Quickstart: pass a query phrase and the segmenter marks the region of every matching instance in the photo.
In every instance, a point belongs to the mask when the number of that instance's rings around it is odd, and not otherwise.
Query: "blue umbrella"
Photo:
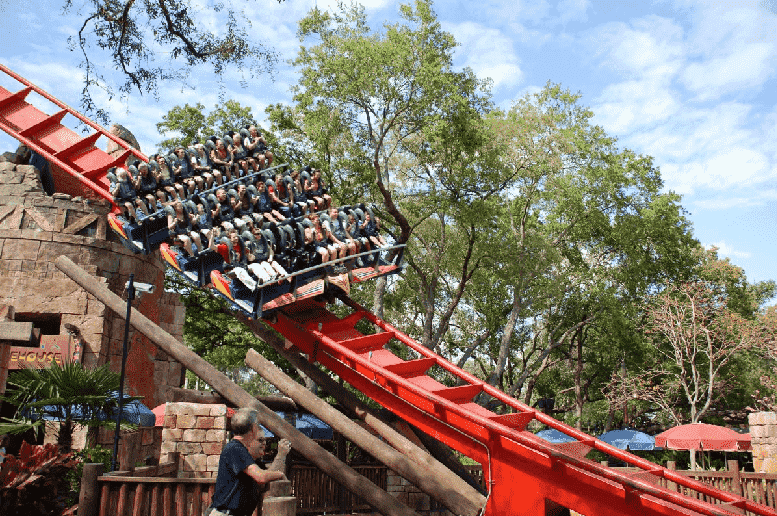
[[[536,433],[537,436],[541,438],[554,444],[560,444],[568,442],[575,442],[576,439],[567,435],[560,431],[555,429],[547,429]]]
[[[329,440],[333,438],[333,431],[331,427],[314,415],[305,413],[297,413],[294,418],[296,429],[308,437],[312,439]],[[262,426],[266,437],[274,437],[274,434],[266,428]],[[285,418],[285,413],[279,411],[275,413],[281,418]]]
[[[607,443],[620,449],[624,450],[628,447],[631,450],[651,450],[655,449],[655,441],[654,437],[639,431],[632,429],[623,429],[621,430],[612,430],[601,435],[597,438]]]
[[[138,400],[130,400],[130,396],[124,395],[124,399],[122,409],[122,421],[140,426],[154,426],[156,416],[151,410]],[[64,420],[64,411],[59,407],[53,405],[44,407],[44,420],[55,421]],[[84,415],[81,411],[81,406],[75,405],[71,407],[71,413],[74,420],[79,421],[93,419],[89,414]],[[109,420],[116,421],[115,412],[111,411],[107,413],[100,411],[95,414],[97,420]],[[116,398],[118,395],[115,391],[111,397]],[[31,417],[35,418],[34,413]]]

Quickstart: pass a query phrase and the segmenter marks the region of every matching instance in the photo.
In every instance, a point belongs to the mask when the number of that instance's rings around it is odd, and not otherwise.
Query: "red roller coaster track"
[[[730,515],[747,513],[777,516],[777,512],[739,496],[716,489],[611,446],[515,400],[445,360],[343,295],[340,299],[354,311],[340,320],[321,303],[309,299],[283,307],[267,322],[304,353],[400,417],[483,465],[489,493],[484,514],[491,516],[521,514],[556,514],[560,505],[588,516],[623,515]],[[14,94],[0,87],[0,128],[41,155],[53,166],[58,191],[88,197],[101,197],[113,202],[105,176],[106,169],[124,162],[129,155],[148,159],[118,138],[0,64],[0,69],[26,87]],[[574,443],[552,444],[525,430],[533,419],[575,438]],[[607,467],[584,457],[592,448],[632,466],[630,473]],[[50,117],[24,100],[32,90],[62,109]],[[59,123],[68,112],[96,131],[84,138]],[[487,394],[509,407],[510,414],[497,414],[472,401],[479,394]],[[126,149],[121,157],[114,159],[94,145],[102,135]],[[454,387],[445,386],[426,373],[433,368],[441,369],[457,380]],[[404,360],[385,348],[390,341],[418,358]],[[378,333],[363,335],[354,326],[363,318],[379,329]]]

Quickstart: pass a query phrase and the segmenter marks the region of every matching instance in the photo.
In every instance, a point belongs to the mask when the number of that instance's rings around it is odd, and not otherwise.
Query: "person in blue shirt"
[[[280,461],[275,461],[269,470],[263,469],[254,461],[263,455],[265,439],[264,432],[257,421],[257,411],[247,408],[242,408],[235,412],[231,420],[231,425],[234,436],[232,440],[225,445],[221,453],[213,498],[208,516],[249,516],[258,508],[269,482],[286,479],[283,471],[272,469]],[[282,441],[279,447],[279,454],[285,451],[283,464],[290,447],[287,441]]]

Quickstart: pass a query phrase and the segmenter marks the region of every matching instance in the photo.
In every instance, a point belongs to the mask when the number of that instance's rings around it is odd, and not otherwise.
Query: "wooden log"
[[[193,351],[166,332],[138,311],[133,308],[130,317],[131,325],[188,369],[201,378],[214,389],[237,406],[253,408],[257,411],[259,422],[275,434],[289,440],[296,451],[305,457],[352,492],[358,495],[378,511],[387,516],[418,516],[416,512],[401,503],[393,496],[379,488],[352,468],[337,459],[253,397]],[[55,260],[55,266],[120,317],[125,317],[127,303],[65,256],[61,256]]]
[[[176,485],[175,501],[176,509],[175,516],[188,516],[188,510],[186,500],[186,495],[185,486],[182,482]]]
[[[731,492],[739,496],[743,496],[744,492],[742,482],[742,478],[737,460],[728,460],[727,465],[728,469],[731,474]]]
[[[441,503],[453,513],[466,516],[477,516],[485,503],[485,498],[456,476],[460,485],[452,486],[449,477],[454,476],[450,471],[445,479],[431,471],[428,466],[423,466],[413,461],[353,422],[333,407],[286,375],[271,362],[254,350],[249,350],[245,363],[282,392],[327,423],[361,448]],[[475,501],[458,490],[464,488],[474,492]]]
[[[172,386],[169,390],[171,402],[181,402],[211,404],[230,404],[228,400],[222,396],[209,391],[202,391],[191,389],[185,389]],[[255,398],[271,409],[275,411],[293,412],[298,410],[297,406],[290,398],[283,396],[258,396]]]
[[[366,404],[356,396],[323,373],[298,354],[291,351],[277,335],[256,321],[239,317],[258,337],[267,343],[297,368],[344,406],[350,410],[397,450],[425,469],[425,475],[438,477],[441,483],[448,486],[468,500],[470,506],[483,508],[487,499],[475,488],[425,450],[418,446],[372,413]]]
[[[99,513],[99,488],[97,479],[103,472],[105,466],[101,463],[85,463],[83,469],[79,497],[78,516],[97,516]]]
[[[135,465],[138,460],[140,453],[142,441],[142,437],[140,432],[127,432],[122,435],[118,456],[119,464],[119,470],[134,473]]]
[[[262,512],[263,516],[295,516],[297,500],[293,497],[272,497],[270,498],[266,498],[263,502],[263,510]]]

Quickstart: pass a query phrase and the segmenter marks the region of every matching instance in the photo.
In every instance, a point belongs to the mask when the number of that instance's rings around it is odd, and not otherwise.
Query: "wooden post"
[[[676,483],[674,482],[667,482],[667,488],[668,490],[677,492],[678,491],[678,487]],[[666,466],[668,470],[675,471],[676,469],[676,461],[667,461],[667,465]]]
[[[121,439],[121,441],[118,455],[119,469],[121,471],[125,471],[134,472],[135,466],[139,456],[142,442],[142,436],[140,432],[125,432]]]
[[[275,434],[290,441],[294,449],[352,492],[363,499],[378,511],[387,516],[418,516],[418,514],[347,465],[337,459],[306,436],[278,416],[205,360],[150,320],[133,307],[130,319],[133,327],[211,386],[216,391],[236,405],[242,407],[250,407],[256,410],[259,422]],[[64,273],[107,307],[121,317],[125,316],[126,302],[74,263],[67,256],[60,256],[55,262],[56,267]]]
[[[411,460],[362,428],[324,401],[286,375],[271,362],[254,350],[248,350],[245,363],[260,374],[265,379],[299,404],[320,418],[361,448],[441,503],[455,514],[467,516],[477,516],[485,504],[485,497],[456,477],[465,486],[468,492],[474,492],[471,499],[456,489],[452,489],[451,484],[436,474],[431,474],[430,469]],[[453,474],[448,470],[448,477]],[[478,506],[478,500],[483,502]]]
[[[97,479],[104,471],[104,465],[101,463],[85,463],[83,466],[79,496],[78,516],[97,516],[99,513],[99,506],[100,494]]]
[[[728,460],[727,462],[728,470],[732,473],[731,482],[731,492],[739,496],[743,496],[744,492],[742,483],[742,479],[740,471],[737,460]]]
[[[298,354],[290,351],[281,339],[254,320],[250,321],[240,318],[260,338],[271,346],[280,354],[344,406],[351,410],[364,421],[395,449],[406,456],[421,467],[424,475],[438,478],[440,483],[448,486],[447,492],[452,490],[465,499],[471,508],[485,506],[486,498],[474,487],[469,484],[426,451],[418,446],[372,413],[365,403],[352,393],[323,373]],[[360,447],[360,442],[354,441]]]

